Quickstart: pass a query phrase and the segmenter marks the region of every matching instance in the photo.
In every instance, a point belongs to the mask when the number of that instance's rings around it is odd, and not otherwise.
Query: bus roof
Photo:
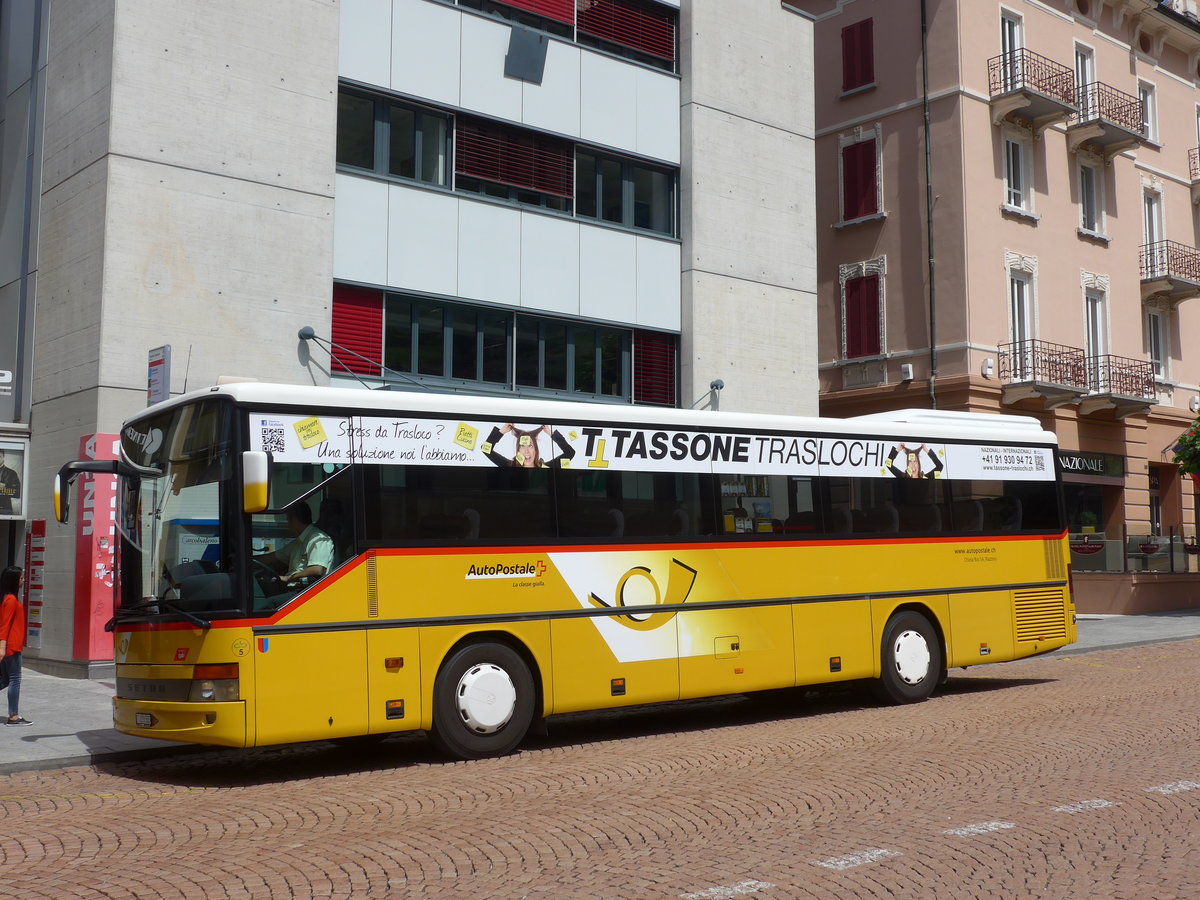
[[[1057,445],[1057,437],[1031,416],[914,409],[906,409],[842,419],[565,401],[528,399],[519,397],[281,384],[249,381],[215,385],[172,398],[130,418],[136,419],[206,397],[227,397],[237,403],[259,407],[315,411],[336,409],[358,414],[400,413],[457,416],[501,422],[530,423],[589,421],[645,427],[754,430],[969,440]]]

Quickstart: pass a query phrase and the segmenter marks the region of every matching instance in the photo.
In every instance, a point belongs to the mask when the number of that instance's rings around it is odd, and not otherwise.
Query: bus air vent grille
[[[375,553],[367,553],[366,563],[368,612],[368,618],[377,618],[379,614],[377,575],[377,561]]]
[[[1036,642],[1067,637],[1067,617],[1064,593],[1061,588],[1021,591],[1014,592],[1017,642]]]

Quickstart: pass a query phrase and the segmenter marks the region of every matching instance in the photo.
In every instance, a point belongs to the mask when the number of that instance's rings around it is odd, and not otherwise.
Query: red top
[[[25,615],[24,608],[15,595],[9,594],[4,596],[3,600],[0,604],[0,640],[6,641],[5,656],[10,656],[22,651],[26,638]]]

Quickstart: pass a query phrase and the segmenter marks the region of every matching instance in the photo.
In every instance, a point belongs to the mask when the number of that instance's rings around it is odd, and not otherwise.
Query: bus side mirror
[[[243,508],[245,513],[258,513],[267,509],[269,500],[269,473],[270,457],[265,451],[244,451],[242,455],[243,495]]]
[[[67,524],[69,519],[69,485],[64,485],[61,473],[54,476],[53,491],[53,501],[55,518],[59,523]]]

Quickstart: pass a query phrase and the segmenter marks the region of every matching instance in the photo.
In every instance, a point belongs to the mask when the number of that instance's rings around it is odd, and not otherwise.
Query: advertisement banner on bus
[[[1045,447],[939,443],[879,437],[749,433],[588,425],[486,422],[397,417],[317,416],[257,413],[252,417],[251,448],[271,453],[275,461],[338,464],[358,462],[387,465],[502,466],[632,471],[743,473],[807,476],[836,475],[888,478],[939,478],[1052,481],[1054,477],[1053,448]]]

